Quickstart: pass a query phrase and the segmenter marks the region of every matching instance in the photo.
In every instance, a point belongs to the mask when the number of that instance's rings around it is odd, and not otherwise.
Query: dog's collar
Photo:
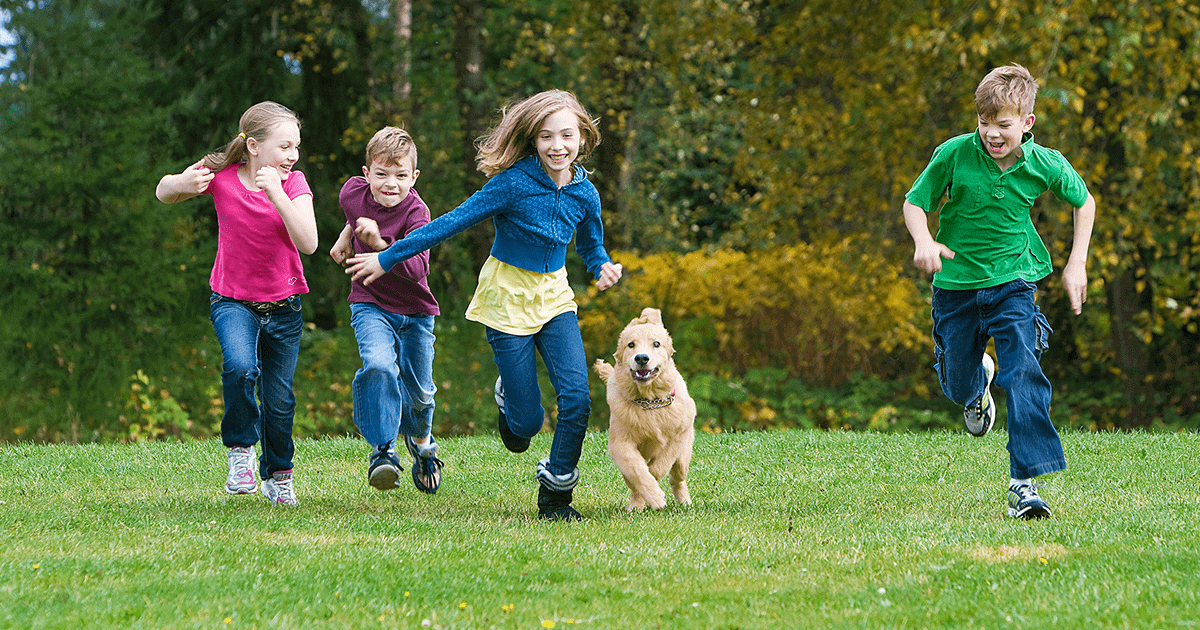
[[[632,401],[637,404],[644,410],[650,410],[662,408],[670,405],[675,400],[676,393],[673,389],[667,397],[655,399],[636,398]]]

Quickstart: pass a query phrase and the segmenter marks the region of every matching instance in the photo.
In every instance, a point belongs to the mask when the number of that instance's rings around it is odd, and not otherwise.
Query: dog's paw
[[[607,383],[615,368],[607,363],[602,359],[597,359],[593,365],[594,369],[602,381]]]

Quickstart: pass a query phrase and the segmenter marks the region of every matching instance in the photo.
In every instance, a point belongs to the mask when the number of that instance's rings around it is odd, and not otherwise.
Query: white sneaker
[[[272,474],[272,478],[264,481],[262,485],[262,495],[274,505],[300,505],[295,496],[292,481],[292,470],[276,472]]]
[[[234,495],[253,493],[257,491],[257,485],[255,471],[256,457],[253,447],[235,447],[230,449],[228,456],[228,474],[225,487],[227,493]]]
[[[990,390],[995,375],[995,365],[993,359],[985,353],[982,359],[982,366],[985,372],[986,381],[983,393],[977,403],[968,405],[964,409],[964,418],[967,431],[973,436],[982,437],[988,433],[993,426],[996,414],[994,402]]]

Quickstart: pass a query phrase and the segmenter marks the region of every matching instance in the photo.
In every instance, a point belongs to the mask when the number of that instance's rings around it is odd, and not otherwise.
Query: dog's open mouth
[[[660,368],[656,367],[652,369],[644,368],[631,370],[631,375],[636,381],[645,382],[652,380],[657,376]]]

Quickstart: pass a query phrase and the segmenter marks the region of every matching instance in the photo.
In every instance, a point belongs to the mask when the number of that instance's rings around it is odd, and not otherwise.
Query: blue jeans
[[[251,447],[261,440],[260,475],[265,480],[274,472],[291,470],[295,447],[292,435],[295,406],[293,380],[298,358],[303,322],[299,295],[288,298],[286,305],[261,315],[240,302],[213,292],[210,299],[210,317],[223,353],[222,381],[225,410],[221,425],[223,443],[227,447]]]
[[[434,353],[434,317],[429,315],[403,315],[393,313],[371,303],[352,303],[351,308],[351,324],[354,330],[363,367],[357,371],[353,381],[353,419],[366,441],[374,448],[395,440],[399,433],[413,438],[423,438],[431,434],[436,387],[433,381],[432,368]]]
[[[1029,478],[1065,469],[1066,463],[1060,439],[1049,417],[1052,388],[1040,366],[1041,355],[1047,347],[1051,328],[1035,302],[1036,286],[1019,279],[998,286],[974,290],[949,290],[934,288],[932,312],[937,371],[943,391],[950,400],[963,405],[974,404],[982,396],[986,381],[981,362],[989,337],[994,338],[998,363],[995,381],[1007,394],[1008,449],[1010,456],[1010,475],[1014,478]]]
[[[566,475],[574,471],[579,461],[590,414],[590,399],[586,357],[576,314],[571,311],[557,316],[545,324],[539,332],[526,336],[511,335],[488,327],[487,334],[505,391],[505,411],[510,429],[520,437],[532,437],[541,430],[545,413],[541,403],[541,393],[537,376],[535,349],[541,355],[557,397],[558,413],[548,468],[554,475]]]

